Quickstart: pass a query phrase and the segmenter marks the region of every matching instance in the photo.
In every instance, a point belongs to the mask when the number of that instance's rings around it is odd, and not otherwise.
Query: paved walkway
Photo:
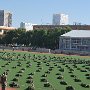
[[[16,90],[16,88],[7,88],[4,90]],[[0,89],[1,90],[2,90],[1,86]]]

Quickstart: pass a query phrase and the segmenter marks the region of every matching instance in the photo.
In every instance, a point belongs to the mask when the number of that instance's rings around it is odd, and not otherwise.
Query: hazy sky
[[[0,0],[0,9],[4,9],[8,11],[11,11],[13,15],[13,26],[17,26],[15,27],[19,26],[20,22],[28,22],[36,24],[41,24],[52,23],[52,15],[55,13],[64,13],[69,15],[69,24],[73,24],[73,22],[79,22],[83,24],[90,24],[90,0]]]

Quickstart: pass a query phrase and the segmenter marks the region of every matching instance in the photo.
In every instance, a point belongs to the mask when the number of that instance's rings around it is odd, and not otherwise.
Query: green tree
[[[39,47],[45,47],[45,39],[47,31],[45,30],[34,30],[33,32],[32,39],[32,43],[31,41],[32,46]]]
[[[15,44],[15,43],[19,44],[23,44],[27,46],[38,47],[43,48],[58,49],[59,45],[59,39],[60,35],[64,34],[70,31],[71,29],[68,27],[64,27],[66,28],[56,28],[52,30],[39,30],[27,31],[26,33],[26,30],[21,28],[19,28],[15,30],[7,32],[5,36],[4,36],[0,39],[0,43],[7,44]]]

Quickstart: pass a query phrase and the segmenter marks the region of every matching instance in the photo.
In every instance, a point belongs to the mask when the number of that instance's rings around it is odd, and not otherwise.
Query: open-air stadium
[[[90,90],[90,57],[88,56],[86,57],[66,55],[52,54],[42,53],[38,53],[22,51],[7,51],[9,50],[2,51],[1,49],[0,54],[0,75],[4,74],[2,73],[7,73],[7,88],[13,88],[8,90],[13,90],[13,89],[18,90]],[[7,90],[9,89],[5,89]]]

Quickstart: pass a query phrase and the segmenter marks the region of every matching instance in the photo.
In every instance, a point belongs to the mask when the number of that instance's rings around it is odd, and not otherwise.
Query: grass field
[[[4,73],[2,72],[6,72],[8,73],[7,77],[7,81],[8,87],[12,87],[12,85],[9,85],[13,82],[17,85],[15,86],[17,90],[66,90],[66,87],[71,85],[74,88],[72,89],[67,89],[70,90],[90,90],[90,59],[89,57],[71,56],[60,55],[48,54],[34,53],[26,52],[6,51],[2,52],[1,50],[0,55],[0,75]],[[28,87],[32,87],[32,89],[27,89]]]

